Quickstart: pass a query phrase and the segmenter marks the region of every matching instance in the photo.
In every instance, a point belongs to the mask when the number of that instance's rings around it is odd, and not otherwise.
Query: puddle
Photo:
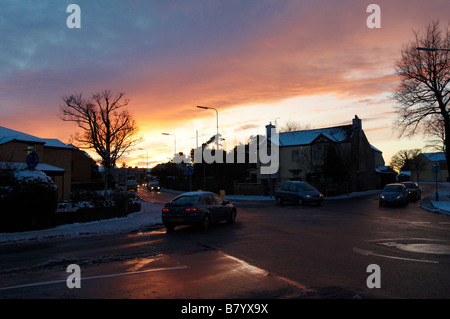
[[[419,243],[413,243],[411,244],[397,244],[396,247],[397,248],[404,251],[412,252],[429,254],[450,255],[450,245],[442,244]]]

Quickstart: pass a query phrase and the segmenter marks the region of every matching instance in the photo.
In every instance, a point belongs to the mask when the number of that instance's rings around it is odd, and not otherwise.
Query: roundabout
[[[391,238],[387,239],[379,239],[366,241],[367,244],[376,244],[367,249],[356,247],[351,248],[357,254],[368,256],[375,256],[385,258],[403,260],[415,262],[430,263],[445,263],[450,262],[444,257],[450,255],[450,241],[427,238]]]

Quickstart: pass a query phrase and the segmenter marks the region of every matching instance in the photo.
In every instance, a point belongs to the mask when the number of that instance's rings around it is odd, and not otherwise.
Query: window
[[[191,203],[194,203],[198,201],[200,197],[197,195],[193,195],[195,196],[180,196],[171,201],[174,203],[181,204]]]
[[[312,191],[316,189],[312,186],[306,183],[302,184],[299,185],[299,186],[302,190],[307,191]]]
[[[214,202],[215,200],[215,205],[222,205],[223,201],[222,198],[215,194],[213,196]]]
[[[296,161],[295,162],[299,161],[299,150],[292,150],[291,153],[291,157],[292,161]]]
[[[205,195],[205,203],[208,205],[215,205],[215,200],[213,196],[209,194]]]

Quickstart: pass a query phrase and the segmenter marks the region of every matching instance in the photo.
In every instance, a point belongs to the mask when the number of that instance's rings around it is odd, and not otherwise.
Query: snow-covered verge
[[[450,215],[450,184],[445,183],[443,188],[438,190],[438,200],[436,200],[436,193],[433,194],[429,197],[424,199],[421,203],[421,208],[428,211],[441,214]]]
[[[126,217],[110,219],[84,223],[77,223],[58,226],[54,228],[42,230],[11,233],[0,233],[0,243],[20,241],[23,240],[35,240],[56,237],[90,236],[111,234],[118,233],[124,233],[141,229],[155,225],[162,224],[161,213],[162,204],[152,203],[141,201],[141,211],[130,214]]]

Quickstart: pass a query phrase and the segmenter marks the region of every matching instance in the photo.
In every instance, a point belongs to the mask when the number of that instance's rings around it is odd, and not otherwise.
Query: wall
[[[71,167],[72,171],[71,182],[77,183],[84,182],[90,182],[92,179],[92,159],[87,156],[84,152],[76,149],[72,149],[72,163]]]
[[[65,169],[64,176],[56,176],[55,179],[63,187],[58,187],[58,200],[65,200],[70,198],[71,188],[71,177],[72,171],[71,167],[72,155],[72,149],[70,148],[44,147],[44,156],[41,162],[61,168]]]
[[[43,144],[22,142],[20,141],[13,141],[0,145],[0,161],[13,162],[20,162],[25,163],[27,155],[27,151],[26,151],[29,146],[32,146],[39,157],[41,163],[44,155],[44,148]]]

